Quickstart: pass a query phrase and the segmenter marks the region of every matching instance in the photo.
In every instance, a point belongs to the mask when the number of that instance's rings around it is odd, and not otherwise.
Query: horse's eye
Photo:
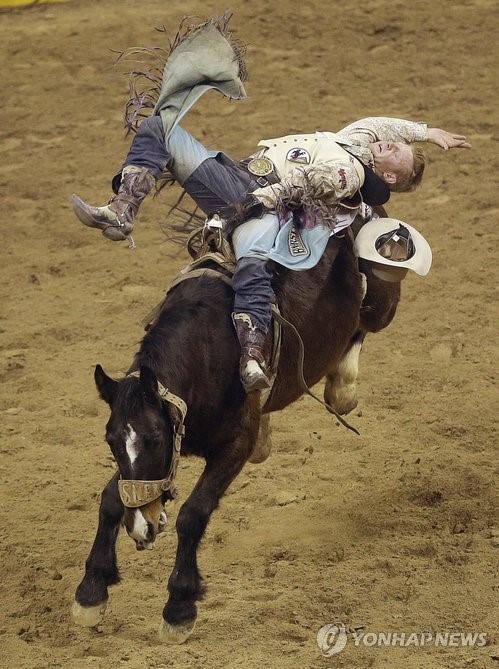
[[[145,441],[146,441],[147,445],[154,447],[160,445],[162,445],[162,432],[160,431],[155,432],[151,433]]]

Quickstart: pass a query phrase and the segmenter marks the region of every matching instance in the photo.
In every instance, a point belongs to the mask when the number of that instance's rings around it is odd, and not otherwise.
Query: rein
[[[304,362],[304,345],[301,336],[295,326],[281,315],[278,309],[273,304],[272,308],[274,321],[282,326],[289,328],[297,339],[299,347],[299,356],[297,366],[297,374],[300,385],[304,391],[306,393],[325,407],[327,411],[334,415],[341,424],[348,429],[360,436],[360,432],[351,425],[330,405],[315,395],[310,389],[306,383],[303,372]],[[210,268],[202,267],[202,261],[211,260],[217,263],[225,269],[231,269],[224,256],[219,253],[211,253],[203,256],[197,261],[195,261],[185,268],[173,282],[169,289],[186,279],[193,278],[203,275],[208,275],[219,279],[231,285],[231,280],[228,276]],[[274,335],[274,343],[273,347],[271,368],[276,367],[279,359],[280,349],[280,330],[276,327]],[[155,317],[161,306],[160,304],[154,311],[147,315],[145,322],[150,323],[151,317]]]
[[[168,405],[168,410],[173,426],[174,437],[172,455],[168,473],[165,478],[157,480],[134,480],[119,478],[118,483],[118,488],[121,500],[126,508],[138,508],[156,500],[164,493],[168,493],[170,499],[174,499],[176,495],[176,490],[174,486],[174,481],[179,463],[182,439],[185,433],[184,422],[187,410],[187,405],[181,398],[171,392],[158,381],[158,394]],[[134,371],[126,375],[139,378],[139,372]]]
[[[282,326],[289,328],[298,341],[299,348],[297,366],[297,375],[298,381],[303,391],[324,406],[329,413],[333,414],[340,423],[345,427],[360,436],[360,432],[355,427],[351,425],[329,404],[318,397],[311,391],[306,382],[304,376],[304,368],[305,348],[300,334],[295,326],[285,318],[281,314],[276,306],[272,304],[273,319]],[[347,228],[342,235],[337,237],[341,239],[347,236],[353,244],[354,237],[351,229]]]
[[[289,328],[298,340],[299,349],[297,365],[297,372],[298,380],[305,393],[306,393],[325,407],[327,411],[334,415],[341,424],[348,429],[360,436],[360,432],[356,428],[348,423],[332,406],[315,395],[310,389],[305,381],[303,372],[304,364],[304,345],[301,336],[295,326],[281,315],[274,307],[273,310],[273,317],[283,326]]]

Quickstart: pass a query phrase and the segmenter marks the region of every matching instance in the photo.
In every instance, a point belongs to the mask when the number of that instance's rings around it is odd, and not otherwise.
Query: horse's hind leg
[[[108,586],[118,583],[120,579],[116,557],[116,541],[124,509],[119,496],[117,484],[118,475],[114,475],[102,492],[97,533],[90,553],[87,559],[84,577],[76,591],[72,612],[75,622],[83,626],[91,627],[96,625],[101,621],[106,608],[108,597]]]
[[[225,446],[218,447],[206,457],[206,466],[194,489],[179,511],[176,526],[178,538],[178,544],[175,564],[168,583],[169,597],[163,611],[163,618],[159,631],[159,638],[170,643],[183,643],[193,631],[197,615],[196,601],[202,598],[204,590],[197,564],[197,550],[212,513],[217,507],[221,498],[231,483],[241,470],[251,450],[251,439],[243,437]]]
[[[261,415],[258,434],[255,445],[251,454],[248,459],[249,462],[253,464],[258,464],[264,462],[269,457],[272,447],[272,443],[270,419],[270,413]]]
[[[357,404],[357,381],[359,366],[359,359],[362,346],[366,333],[359,330],[352,338],[346,351],[343,355],[335,371],[331,373],[327,374],[324,392],[324,398],[326,402],[332,406],[339,414],[344,415],[356,408]]]

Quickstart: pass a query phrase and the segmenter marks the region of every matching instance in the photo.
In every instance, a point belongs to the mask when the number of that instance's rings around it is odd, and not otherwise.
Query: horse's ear
[[[158,403],[158,384],[157,379],[153,371],[148,366],[140,366],[140,383],[142,392],[147,403],[154,405]]]
[[[108,376],[100,365],[97,365],[94,372],[94,378],[100,397],[111,406],[113,403],[116,396],[118,382]]]

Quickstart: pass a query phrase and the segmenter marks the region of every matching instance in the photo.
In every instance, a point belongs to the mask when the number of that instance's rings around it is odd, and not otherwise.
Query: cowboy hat
[[[410,269],[423,277],[429,272],[432,261],[432,254],[430,246],[424,237],[413,227],[397,219],[387,218],[376,218],[364,225],[357,235],[354,244],[354,251],[356,255],[373,263],[372,270],[374,275],[384,280],[394,282],[401,281]]]

